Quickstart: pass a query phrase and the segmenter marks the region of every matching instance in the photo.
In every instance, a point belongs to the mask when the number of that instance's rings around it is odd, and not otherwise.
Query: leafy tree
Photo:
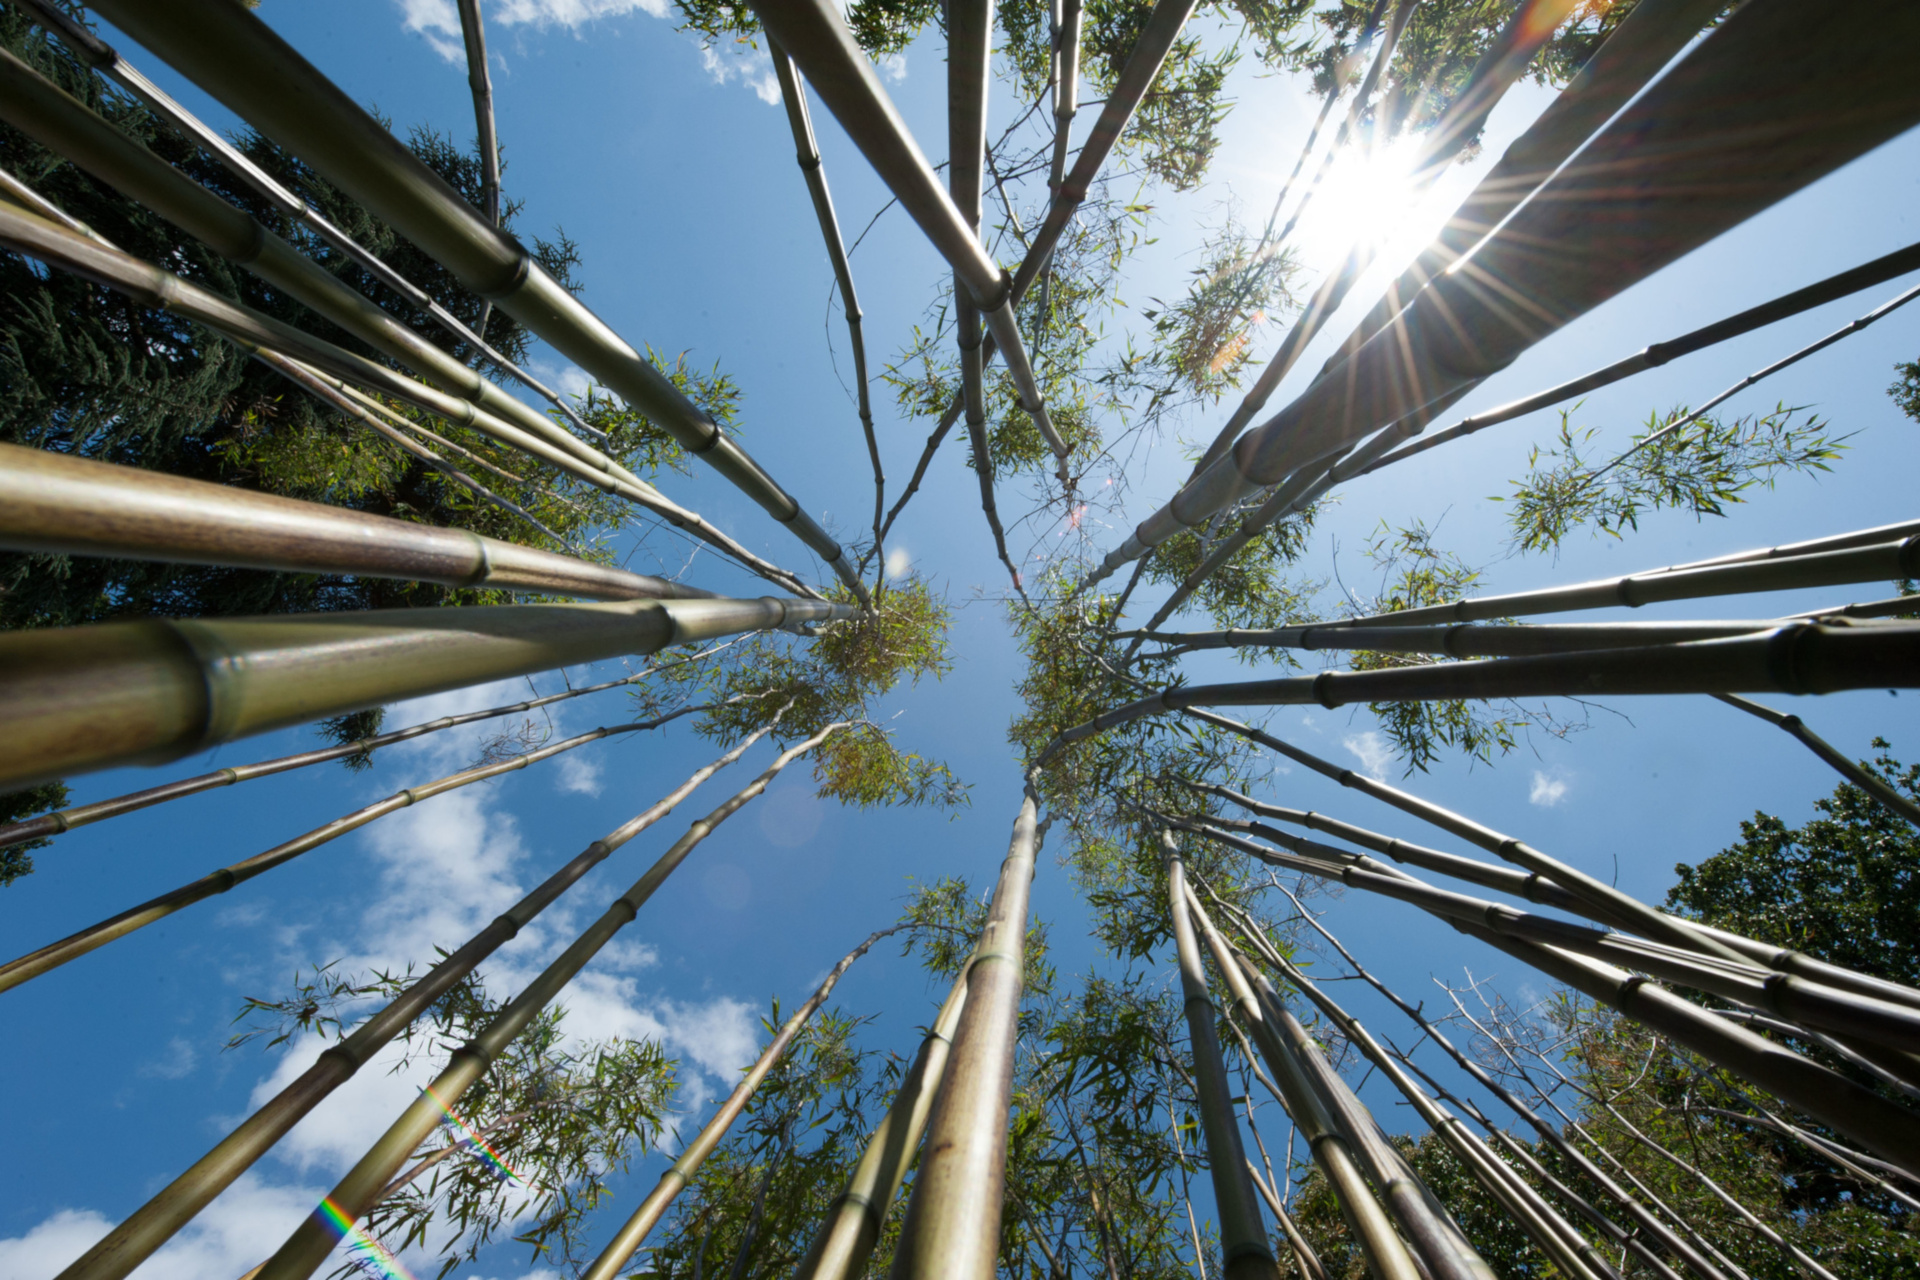
[[[66,807],[70,793],[67,786],[59,782],[51,782],[0,796],[0,823],[12,823]],[[50,838],[39,838],[13,843],[0,848],[0,888],[33,871],[32,851],[50,845]]]

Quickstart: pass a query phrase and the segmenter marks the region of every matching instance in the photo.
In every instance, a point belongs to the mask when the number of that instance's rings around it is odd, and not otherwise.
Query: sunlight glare
[[[1381,254],[1410,233],[1422,192],[1414,191],[1412,180],[1420,140],[1408,136],[1379,149],[1351,145],[1335,159],[1301,219],[1300,238],[1319,252],[1341,252],[1357,243]]]

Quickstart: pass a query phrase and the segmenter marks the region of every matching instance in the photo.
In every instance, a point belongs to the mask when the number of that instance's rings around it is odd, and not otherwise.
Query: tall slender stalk
[[[804,1003],[796,1009],[712,1117],[662,1176],[659,1185],[650,1193],[582,1275],[582,1280],[611,1280],[622,1271],[679,1192],[689,1183],[707,1157],[717,1148],[762,1083],[813,1014],[822,1007],[840,978],[874,943],[907,927],[903,925],[875,932],[840,961]]]
[[[795,1280],[845,1280],[862,1275],[910,1165],[915,1158],[944,1078],[953,1040],[967,999],[968,973],[963,969],[927,1032],[888,1109],[869,1137],[868,1144],[844,1191],[830,1205],[821,1226],[794,1273]]]
[[[0,739],[0,787],[16,787],[127,763],[154,763],[198,753],[218,743],[413,697],[747,631],[853,616],[852,606],[765,598],[409,609],[232,619],[152,619],[0,634],[0,699],[9,732]]]
[[[1210,995],[1188,908],[1185,870],[1178,846],[1166,829],[1160,833],[1161,855],[1166,866],[1170,923],[1184,997],[1183,1010],[1188,1028],[1197,1101],[1218,1219],[1224,1270],[1229,1280],[1256,1277],[1278,1277],[1277,1265],[1262,1227],[1255,1192],[1245,1166],[1247,1161],[1232,1108],[1232,1094],[1215,1029],[1217,1014]]]
[[[867,591],[837,542],[666,376],[549,275],[519,243],[492,226],[342,90],[327,79],[251,11],[223,0],[178,0],[163,11],[135,0],[103,0],[98,11],[356,199],[448,269],[455,279],[496,304],[647,416],[780,521],[831,566],[864,605]]]
[[[1022,987],[1030,885],[1042,832],[1037,816],[1038,794],[1028,783],[979,942],[964,973],[967,993],[929,1125],[925,1148],[896,1249],[891,1275],[897,1280],[937,1273],[959,1280],[989,1280],[996,1272],[1005,1181],[1008,1117]]]
[[[337,1088],[341,1086],[416,1019],[610,854],[663,818],[713,774],[737,761],[750,747],[778,727],[784,708],[721,757],[695,771],[686,781],[630,821],[592,844],[347,1035],[187,1170],[60,1273],[58,1280],[120,1280],[159,1249]]]
[[[342,1232],[337,1224],[357,1222],[422,1141],[431,1134],[444,1115],[488,1071],[499,1056],[610,940],[635,918],[652,894],[711,832],[760,793],[791,762],[852,722],[836,722],[781,753],[765,772],[693,826],[551,964],[498,1013],[474,1039],[458,1049],[417,1101],[408,1107],[263,1266],[259,1280],[302,1280],[323,1262]]]
[[[471,768],[404,789],[245,860],[227,866],[17,958],[0,965],[0,991],[7,991],[189,906],[229,890],[378,819],[435,796],[500,776],[617,734],[651,730],[691,712],[708,708],[690,706],[657,719],[625,725],[602,727],[499,762]]]
[[[476,136],[482,175],[482,212],[496,228],[501,223],[501,194],[499,149],[483,19],[478,0],[457,0],[467,65],[468,78],[476,119]],[[492,308],[492,300],[484,299],[476,330],[484,335]]]
[[[1920,806],[1903,795],[1880,777],[1857,764],[1810,730],[1798,716],[1779,712],[1736,695],[1716,694],[1718,700],[1783,729],[1842,775],[1849,783],[1865,792],[1894,813],[1920,827]]]

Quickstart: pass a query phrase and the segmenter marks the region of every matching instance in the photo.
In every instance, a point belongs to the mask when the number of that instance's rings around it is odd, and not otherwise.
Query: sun
[[[1299,238],[1309,252],[1340,252],[1353,245],[1380,255],[1419,230],[1415,213],[1425,192],[1414,180],[1419,150],[1417,138],[1403,138],[1379,147],[1348,145],[1330,162],[1300,219]]]

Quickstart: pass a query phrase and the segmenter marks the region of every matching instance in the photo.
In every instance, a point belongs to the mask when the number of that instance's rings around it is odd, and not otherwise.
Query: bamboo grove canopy
[[[1748,551],[1503,593],[1403,529],[1396,589],[1325,606],[1288,573],[1333,489],[1918,272],[1920,246],[1898,247],[1811,282],[1790,259],[1750,264],[1767,300],[1627,352],[1594,354],[1584,375],[1455,419],[1449,410],[1556,333],[1920,123],[1920,7],[1837,0],[1282,3],[680,0],[680,27],[761,53],[799,169],[756,178],[803,188],[850,352],[846,435],[810,446],[873,486],[870,527],[850,534],[745,450],[731,379],[666,356],[673,334],[624,335],[580,298],[572,247],[522,239],[498,137],[515,81],[493,75],[482,4],[456,6],[479,156],[393,132],[250,6],[226,0],[8,0],[0,33],[0,251],[40,328],[76,351],[101,315],[95,369],[149,369],[147,389],[115,401],[21,345],[17,306],[0,474],[0,884],[67,832],[234,787],[622,689],[640,711],[552,741],[511,741],[258,852],[203,833],[219,865],[141,902],[102,879],[78,932],[8,942],[0,994],[86,982],[100,951],[248,884],[418,803],[548,761],[693,726],[721,749],[583,850],[465,939],[436,939],[428,967],[352,989],[366,1003],[329,1046],[58,1273],[66,1280],[129,1276],[194,1224],[364,1067],[433,1040],[431,1080],[249,1277],[296,1280],[342,1264],[394,1274],[451,1228],[394,1207],[434,1203],[480,1157],[567,1231],[605,1202],[592,1237],[520,1236],[585,1275],[702,1274],[714,1238],[733,1250],[730,1276],[1157,1276],[1479,1280],[1510,1276],[1746,1280],[1751,1249],[1704,1229],[1582,1127],[1604,1123],[1705,1187],[1778,1267],[1831,1278],[1860,1259],[1809,1250],[1699,1169],[1621,1088],[1558,1110],[1595,1036],[1696,1071],[1721,1118],[1760,1129],[1901,1234],[1920,1207],[1920,962],[1879,965],[1638,899],[1541,847],[1220,710],[1363,707],[1389,727],[1413,777],[1451,746],[1490,761],[1543,700],[1711,699],[1781,729],[1837,773],[1883,850],[1920,830],[1914,779],[1860,763],[1760,696],[1920,689],[1920,521],[1911,510]],[[824,971],[648,1194],[622,1204],[598,1167],[540,1188],[497,1156],[550,1101],[468,1127],[521,1056],[552,1053],[575,980],[648,924],[650,899],[708,838],[798,764],[828,797],[860,803],[952,803],[964,788],[876,706],[902,675],[946,674],[944,606],[887,541],[958,424],[1029,672],[1013,765],[977,795],[1012,822],[993,885],[927,888]],[[1801,407],[1734,423],[1712,410],[1920,297],[1911,286],[1589,465],[1572,430],[1512,501],[1523,550],[1556,552],[1572,527],[1628,537],[1651,509],[1714,516],[1779,475],[1827,469],[1841,444]],[[1155,198],[1202,187],[1240,57],[1308,82],[1325,100],[1264,229],[1220,232],[1185,299],[1153,312],[1152,351],[1113,357],[1104,334]],[[1415,909],[1559,986],[1567,1041],[1542,1052],[1492,1015],[1431,1017],[1357,961],[1296,895],[1336,887],[1381,914]],[[1441,229],[1375,296],[1363,296],[1380,244],[1359,236],[1301,299],[1295,230],[1347,157],[1400,147],[1408,200],[1481,158],[1489,162]],[[803,1115],[857,1025],[828,1005],[853,963],[897,933],[939,979],[943,1001],[866,1095],[857,1121],[803,1152]],[[857,282],[863,236],[827,182],[833,155],[875,179],[938,268],[937,304],[898,359],[882,360]],[[1173,961],[1154,994],[1102,978],[1061,1000],[1030,898],[1052,838],[1114,956]],[[336,742],[65,806],[66,785],[108,768],[165,766],[256,735],[316,724]],[[1171,497],[1095,547],[1129,487],[1097,485],[1183,412],[1205,429]],[[381,709],[411,699],[633,658],[637,673],[389,730]],[[668,839],[625,892],[600,905],[574,886],[758,748],[753,778]],[[1387,806],[1472,856],[1251,793],[1284,762]],[[911,129],[886,59],[940,44],[947,145]],[[1311,951],[1323,945],[1416,1026],[1412,1049],[1361,1023]],[[483,965],[530,927],[566,935],[510,999],[480,996]],[[933,430],[889,507],[886,389]],[[1498,105],[1522,84],[1551,87],[1551,103],[1496,157],[1477,154]],[[1126,1072],[1075,1076],[1073,1036],[1136,1037]],[[570,397],[528,371],[535,339],[586,373],[594,390]],[[652,1093],[620,1076],[624,1132],[664,1143]],[[187,82],[250,132],[223,135],[140,65]],[[1198,678],[1222,654],[1283,669],[1248,680]],[[1538,1141],[1492,1124],[1459,1082],[1499,1099]],[[1256,1122],[1256,1081],[1290,1127],[1277,1154]],[[1018,538],[1058,526],[1063,550],[1032,556]],[[677,496],[714,474],[704,517]],[[1297,670],[1309,649],[1345,656],[1326,671]]]

